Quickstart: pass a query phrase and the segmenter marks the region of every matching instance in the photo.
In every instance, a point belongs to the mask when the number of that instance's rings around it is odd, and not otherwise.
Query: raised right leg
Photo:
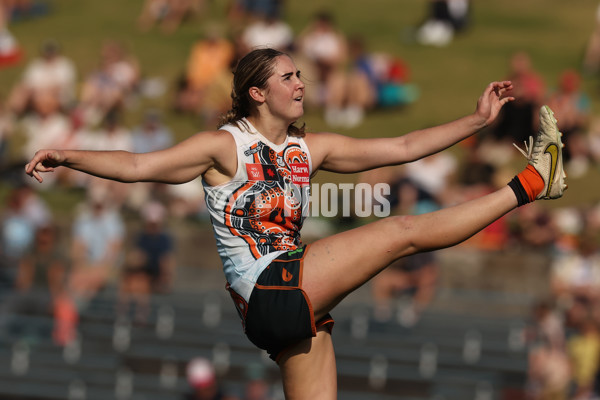
[[[316,320],[323,317],[348,294],[365,283],[395,260],[417,252],[444,248],[460,243],[473,235],[517,206],[517,201],[512,189],[507,186],[494,193],[459,205],[434,212],[415,216],[394,216],[319,240],[309,246],[304,260],[303,287],[311,301]]]
[[[528,159],[528,166],[506,186],[490,194],[468,202],[434,212],[415,216],[394,216],[345,232],[319,240],[309,247],[305,256],[302,286],[312,303],[314,313],[317,320],[324,316],[348,294],[365,283],[395,260],[414,253],[448,247],[462,242],[518,206],[537,199],[552,199],[561,197],[566,188],[562,157],[562,143],[553,112],[545,105],[540,111],[540,132],[523,153]]]

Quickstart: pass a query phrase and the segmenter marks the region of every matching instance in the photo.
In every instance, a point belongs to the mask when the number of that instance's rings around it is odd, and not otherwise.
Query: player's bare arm
[[[233,140],[230,136],[217,131],[199,133],[167,149],[150,153],[137,154],[125,151],[94,151],[72,150],[39,150],[25,168],[26,173],[36,178],[39,182],[43,181],[43,173],[52,172],[56,167],[63,166],[103,178],[123,182],[138,182],[149,181],[175,184],[184,183],[204,174],[215,176],[231,177],[235,172],[235,162],[223,149],[231,146]]]
[[[396,165],[416,160],[443,150],[474,134],[494,121],[503,105],[515,98],[502,96],[513,87],[510,81],[490,83],[479,99],[474,113],[451,122],[430,128],[414,131],[401,136],[390,138],[358,139],[332,133],[321,133],[307,134],[306,140],[310,148],[314,166],[325,170],[343,173],[352,173],[389,165]]]

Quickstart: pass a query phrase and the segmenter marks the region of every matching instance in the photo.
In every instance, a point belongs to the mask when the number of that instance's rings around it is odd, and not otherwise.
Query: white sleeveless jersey
[[[212,222],[219,254],[222,260],[226,279],[233,289],[247,301],[260,274],[276,257],[285,252],[295,250],[301,245],[300,230],[308,208],[310,181],[312,166],[308,147],[302,138],[289,136],[282,145],[275,145],[259,133],[247,120],[243,118],[237,127],[234,123],[226,125],[221,128],[234,136],[237,149],[237,170],[233,179],[226,183],[216,186],[209,186],[203,181],[206,203]]]

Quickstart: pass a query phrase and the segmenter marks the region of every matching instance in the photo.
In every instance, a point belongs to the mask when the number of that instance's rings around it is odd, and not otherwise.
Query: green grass
[[[386,51],[403,58],[411,68],[413,81],[420,87],[421,97],[415,105],[397,112],[375,112],[368,116],[364,124],[355,129],[340,132],[360,137],[398,135],[412,130],[445,122],[473,111],[478,97],[488,82],[505,77],[510,54],[518,50],[529,51],[534,65],[550,88],[554,86],[560,72],[567,67],[578,68],[589,34],[593,30],[597,0],[583,0],[568,2],[557,0],[513,0],[473,2],[473,22],[469,32],[456,38],[450,46],[443,48],[422,47],[404,40],[407,31],[423,18],[426,2],[410,0],[330,0],[325,7],[335,13],[338,25],[346,33],[364,35],[369,48],[375,51]],[[12,24],[9,28],[23,47],[29,59],[36,55],[40,44],[47,38],[54,38],[63,44],[64,53],[75,60],[81,78],[96,66],[101,43],[107,39],[121,40],[140,59],[145,77],[162,76],[171,85],[184,67],[191,45],[216,18],[222,22],[228,0],[207,1],[207,13],[185,24],[174,34],[166,35],[155,29],[143,34],[137,29],[136,22],[143,0],[55,0],[50,2],[53,12],[46,17]],[[287,0],[285,16],[295,32],[300,32],[315,12],[324,7],[321,0]],[[570,193],[561,204],[573,204],[594,201],[600,197],[599,191],[590,187],[588,180],[570,180]],[[167,113],[167,121],[174,130],[179,141],[202,128],[196,119]],[[21,75],[25,62],[16,67],[0,70],[0,96],[5,96]],[[143,106],[167,107],[169,97],[144,102],[130,112],[126,120],[131,125],[135,124]],[[585,78],[584,87],[593,100],[593,112],[599,113],[598,78]],[[309,112],[305,118],[311,131],[327,129],[319,113]],[[598,171],[594,170],[586,178],[598,179]]]

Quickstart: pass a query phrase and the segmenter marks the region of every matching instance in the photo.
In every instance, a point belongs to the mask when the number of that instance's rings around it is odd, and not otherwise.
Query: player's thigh
[[[320,318],[328,312],[345,296],[368,281],[395,260],[403,256],[412,254],[415,250],[410,241],[412,233],[405,230],[410,226],[409,217],[399,217],[386,218],[361,227],[357,228],[316,241],[308,247],[304,262],[302,285],[311,301],[316,318]]]

